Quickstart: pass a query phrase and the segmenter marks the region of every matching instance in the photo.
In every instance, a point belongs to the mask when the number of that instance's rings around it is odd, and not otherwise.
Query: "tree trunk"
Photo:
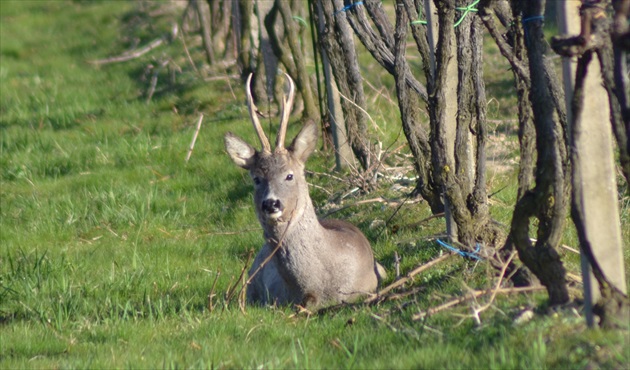
[[[518,135],[520,150],[520,157],[518,175],[518,181],[517,200],[522,198],[528,190],[532,188],[535,176],[534,172],[536,155],[536,135],[532,119],[533,115],[529,95],[531,82],[529,76],[523,29],[513,21],[516,17],[511,12],[510,4],[506,1],[482,0],[479,5],[479,14],[487,29],[499,48],[502,54],[508,61],[512,67],[517,98],[518,114]],[[512,264],[506,271],[515,286],[529,286],[532,282],[530,271]],[[506,260],[515,248],[512,236],[508,236],[502,248],[498,251],[500,260]],[[494,20],[495,14],[507,31],[505,36],[498,30]]]
[[[403,129],[414,158],[414,166],[418,177],[416,190],[429,204],[434,214],[444,212],[444,205],[441,199],[440,194],[432,180],[430,169],[431,165],[431,149],[427,135],[419,120],[420,100],[418,94],[412,92],[407,82],[407,77],[410,73],[409,67],[405,58],[406,52],[406,42],[408,19],[406,11],[402,0],[398,0],[396,8],[396,24],[394,52],[395,60],[394,76],[396,83],[397,94]]]
[[[347,14],[348,22],[361,42],[379,64],[393,75],[395,67],[394,62],[393,40],[392,39],[393,28],[383,9],[380,1],[374,0],[366,0],[366,7],[374,23],[380,32],[380,36],[376,34],[371,27],[363,9],[361,6],[356,6],[342,13]],[[413,90],[421,97],[423,101],[427,102],[428,98],[426,88],[415,78],[410,71],[405,76],[406,81]]]
[[[336,167],[338,171],[349,166],[356,166],[355,158],[349,145],[344,122],[344,118],[339,90],[332,75],[332,70],[326,49],[323,42],[319,42],[317,46],[320,51],[322,66],[326,88],[327,108],[326,113],[322,116],[327,116],[331,131],[335,153]],[[323,12],[319,3],[310,3],[315,8],[312,12],[317,24],[317,32],[320,36],[324,33],[325,23]]]
[[[518,15],[521,11],[531,79],[531,90],[529,96],[532,106],[536,136],[537,161],[536,168],[535,188],[527,191],[518,199],[513,215],[510,236],[515,245],[521,260],[540,280],[547,289],[551,305],[566,303],[569,299],[566,283],[566,272],[556,249],[559,245],[563,230],[566,210],[567,185],[565,181],[567,170],[567,158],[564,130],[559,121],[556,106],[548,104],[554,101],[552,85],[549,80],[551,73],[547,71],[550,65],[546,59],[544,37],[542,27],[544,1],[537,0],[525,2],[513,0],[512,4]],[[538,219],[537,240],[534,245],[529,237],[530,218]]]
[[[278,64],[278,60],[273,51],[266,28],[263,21],[271,10],[271,2],[259,0],[255,0],[255,7],[257,19],[257,34],[258,50],[256,54],[256,69],[254,77],[254,91],[255,97],[259,100],[266,100],[267,104],[259,104],[258,106],[261,111],[271,114],[271,105],[272,101],[279,102],[274,97],[275,78],[277,74]]]
[[[203,0],[193,0],[199,17],[199,20],[201,28],[202,38],[208,64],[213,65],[215,61],[215,57],[213,44],[212,40],[211,21],[210,12],[208,4]]]
[[[255,70],[255,56],[253,44],[252,24],[253,20],[254,3],[250,0],[239,0],[238,2],[240,17],[240,40],[238,50],[238,55],[237,60],[241,70],[241,76],[244,78]]]
[[[373,156],[367,133],[367,117],[364,111],[366,105],[364,92],[351,30],[348,24],[345,12],[339,12],[343,7],[341,0],[328,1],[318,0],[318,4],[322,8],[326,24],[323,32],[319,38],[327,52],[336,82],[342,97],[342,102],[348,139],[354,153],[364,170],[372,170]]]
[[[288,3],[284,0],[276,0],[275,4],[278,8],[282,17],[284,24],[285,34],[287,38],[295,68],[295,73],[292,77],[296,81],[296,85],[301,94],[304,104],[305,109],[303,119],[306,120],[310,119],[319,120],[319,113],[313,97],[313,91],[310,84],[310,79],[306,70],[304,53],[300,46],[298,38],[298,29],[295,25],[295,19],[293,19],[292,12]],[[285,63],[286,58],[279,58]]]

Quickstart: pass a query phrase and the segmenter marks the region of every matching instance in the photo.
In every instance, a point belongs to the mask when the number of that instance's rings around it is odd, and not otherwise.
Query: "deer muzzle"
[[[272,219],[277,219],[282,216],[283,211],[284,207],[282,203],[279,199],[269,198],[262,201],[262,210],[266,216]]]

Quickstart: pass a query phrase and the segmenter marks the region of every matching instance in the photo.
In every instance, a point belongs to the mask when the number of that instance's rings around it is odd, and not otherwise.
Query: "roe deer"
[[[270,304],[296,304],[311,308],[352,301],[363,295],[374,293],[380,280],[385,274],[383,267],[375,262],[370,244],[358,228],[347,222],[339,220],[318,220],[309,193],[304,173],[304,164],[316,147],[318,136],[318,126],[312,121],[306,123],[288,148],[283,147],[288,121],[295,94],[295,85],[287,74],[290,87],[289,96],[283,97],[280,127],[277,136],[276,147],[273,152],[257,116],[257,110],[252,97],[250,83],[253,75],[249,74],[246,84],[247,103],[251,120],[262,145],[262,150],[258,151],[240,138],[229,132],[225,136],[226,150],[235,164],[249,171],[254,183],[254,201],[256,214],[263,229],[266,242],[256,257],[249,272],[250,284],[247,289],[247,303]]]

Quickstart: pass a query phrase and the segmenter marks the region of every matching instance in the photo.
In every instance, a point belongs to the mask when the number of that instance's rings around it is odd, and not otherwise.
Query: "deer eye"
[[[255,177],[254,176],[253,181],[255,185],[260,185],[261,183],[261,181],[259,177]]]
[[[293,174],[289,174],[286,176],[286,180],[288,181],[292,181],[293,179]]]

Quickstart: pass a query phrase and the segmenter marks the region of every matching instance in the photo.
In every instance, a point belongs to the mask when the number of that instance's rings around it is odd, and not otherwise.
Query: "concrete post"
[[[583,178],[575,180],[582,182],[583,190],[581,197],[584,208],[586,237],[590,240],[595,257],[606,277],[622,291],[626,293],[626,284],[623,257],[617,189],[615,179],[613,144],[611,128],[608,95],[603,87],[599,62],[595,57],[590,64],[585,85],[583,114],[586,124],[575,145],[580,157],[588,160],[572,164],[580,167]],[[579,2],[557,1],[557,9],[559,30],[561,34],[578,35],[580,31]],[[594,326],[592,307],[600,297],[599,287],[591,272],[591,268],[586,258],[582,255],[582,271],[584,287],[586,320],[589,326]],[[563,58],[563,72],[568,118],[571,123],[571,102],[575,77],[576,59]]]

